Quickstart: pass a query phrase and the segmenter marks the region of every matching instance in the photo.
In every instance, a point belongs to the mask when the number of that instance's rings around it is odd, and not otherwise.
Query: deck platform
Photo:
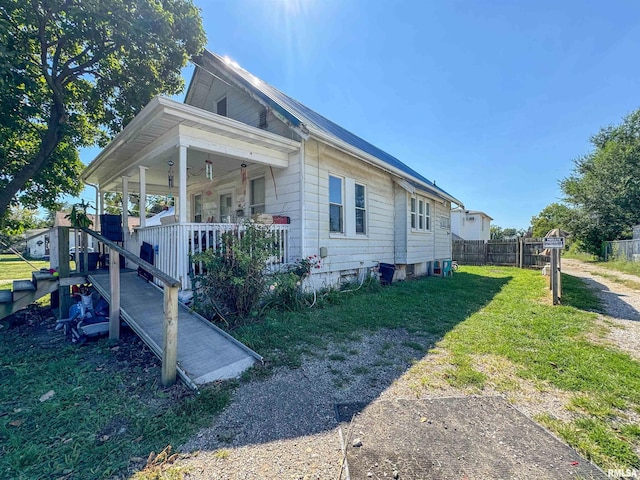
[[[192,388],[213,381],[237,377],[256,361],[262,361],[262,357],[202,317],[192,312],[185,305],[180,305],[178,311],[178,373]],[[162,358],[163,334],[163,291],[153,284],[145,281],[134,272],[122,272],[120,276],[121,288],[121,316],[127,323],[142,339],[158,357]],[[110,303],[110,287],[109,272],[89,274],[89,279],[99,293]]]

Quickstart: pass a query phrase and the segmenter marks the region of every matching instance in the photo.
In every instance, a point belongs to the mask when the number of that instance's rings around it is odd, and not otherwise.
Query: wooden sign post
[[[561,282],[560,259],[560,249],[564,247],[564,237],[549,237],[543,239],[543,248],[551,250],[551,270],[550,275],[553,304],[557,306],[562,295],[561,292]]]

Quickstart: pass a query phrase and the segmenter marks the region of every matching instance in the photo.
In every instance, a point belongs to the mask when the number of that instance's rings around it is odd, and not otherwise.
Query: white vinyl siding
[[[305,255],[318,254],[321,247],[327,247],[328,256],[323,261],[323,267],[317,274],[328,273],[327,283],[333,282],[342,270],[359,271],[362,267],[371,268],[379,262],[394,263],[394,187],[387,174],[348,155],[325,145],[318,145],[315,140],[305,141]],[[343,179],[344,186],[344,233],[331,233],[329,223],[329,176],[335,176]],[[365,186],[366,234],[356,234],[356,214],[355,183]],[[351,192],[348,185],[353,185]]]
[[[211,84],[211,88],[204,103],[197,103],[195,97],[192,101],[193,106],[217,113],[217,102],[224,97],[227,99],[227,108],[226,115],[228,118],[236,120],[256,128],[260,128],[262,115],[265,110],[264,106],[257,101],[236,88],[231,87],[218,79],[214,79]],[[299,140],[298,136],[292,133],[291,129],[276,117],[271,111],[266,110],[266,126],[265,130],[289,138]]]
[[[452,249],[451,239],[452,235],[448,229],[440,228],[434,229],[435,245],[435,258],[440,260],[451,259]],[[444,216],[448,216],[450,209],[449,205],[445,203],[444,205],[440,202],[435,202],[434,217]]]

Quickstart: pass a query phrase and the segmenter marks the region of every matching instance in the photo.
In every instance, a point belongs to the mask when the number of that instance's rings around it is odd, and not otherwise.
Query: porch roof
[[[156,97],[139,113],[87,167],[80,178],[85,182],[97,185],[104,191],[117,191],[122,176],[137,175],[138,166],[155,167],[165,179],[155,179],[151,170],[147,176],[149,193],[154,193],[154,183],[166,184],[167,162],[172,158],[176,160],[178,145],[190,148],[189,165],[193,168],[203,168],[205,159],[213,159],[217,172],[223,173],[239,168],[239,163],[268,165],[280,168],[288,167],[289,155],[300,148],[301,143],[192,106],[161,97]],[[194,151],[200,152],[198,156],[190,154]]]

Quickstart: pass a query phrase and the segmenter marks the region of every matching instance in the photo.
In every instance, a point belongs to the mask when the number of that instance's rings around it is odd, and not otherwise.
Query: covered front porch
[[[164,98],[154,98],[98,156],[87,168],[82,179],[96,188],[96,203],[99,214],[105,213],[105,192],[116,192],[122,194],[123,247],[138,255],[143,241],[154,248],[156,267],[181,282],[184,289],[191,288],[190,274],[199,268],[190,261],[190,254],[217,246],[222,234],[229,231],[242,236],[243,224],[251,218],[268,224],[278,248],[273,263],[289,262],[290,233],[300,223],[299,193],[284,188],[291,183],[291,166],[298,163],[301,147],[300,142],[188,105]],[[173,209],[158,222],[148,222],[146,201],[149,195],[161,196]],[[128,228],[129,198],[132,193],[139,198],[140,225],[130,232]],[[101,225],[94,225],[95,230],[101,231]]]

